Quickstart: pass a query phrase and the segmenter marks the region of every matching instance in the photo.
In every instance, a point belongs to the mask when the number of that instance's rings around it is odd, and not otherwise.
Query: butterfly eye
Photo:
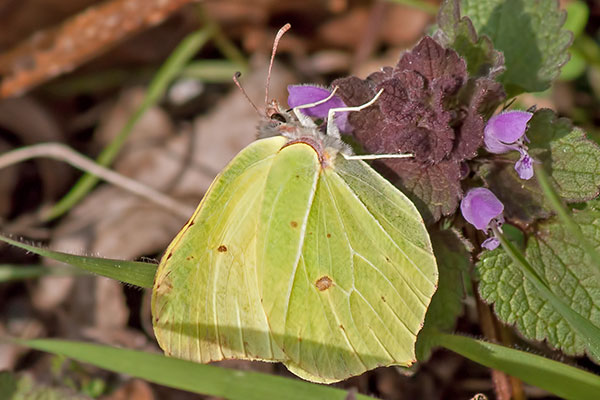
[[[275,113],[270,116],[271,120],[279,121],[279,122],[283,123],[287,122],[286,118],[280,113]]]

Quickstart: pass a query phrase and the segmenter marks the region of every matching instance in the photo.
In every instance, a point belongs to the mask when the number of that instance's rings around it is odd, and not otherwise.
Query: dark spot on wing
[[[188,226],[189,227],[193,226],[194,225],[194,221],[193,220],[191,221],[190,222]]]
[[[385,256],[386,261],[390,262],[390,260],[388,256]]]
[[[171,252],[170,252],[167,257],[167,261],[168,260],[172,257],[173,253]]]
[[[217,249],[219,252],[224,253],[222,252],[227,252],[228,249],[227,248],[225,245],[220,245]]]
[[[382,301],[385,302],[386,302],[386,300],[384,296],[381,296]]]
[[[295,221],[291,221],[290,224],[292,228],[296,228],[298,225],[299,224]]]
[[[332,237],[331,236],[330,232],[329,234],[328,232],[326,236],[328,237],[326,238],[328,238]]]
[[[323,291],[328,289],[329,288],[333,285],[333,281],[329,277],[325,275],[318,279],[315,283],[315,285],[319,291]]]

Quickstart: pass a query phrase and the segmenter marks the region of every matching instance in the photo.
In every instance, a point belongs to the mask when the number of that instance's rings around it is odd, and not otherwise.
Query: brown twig
[[[477,303],[477,309],[479,317],[480,326],[485,337],[493,342],[499,343],[503,343],[507,336],[503,336],[501,330],[502,328],[498,321],[495,317],[489,305],[485,304],[478,295],[477,289],[474,285],[474,291]],[[523,399],[522,383],[517,379],[508,375],[501,371],[493,369],[491,371],[496,398],[500,400]]]
[[[88,172],[112,184],[153,202],[165,208],[174,214],[186,219],[193,213],[194,209],[154,189],[139,182],[100,165],[78,153],[67,146],[59,143],[44,143],[26,147],[8,152],[0,155],[0,169],[33,158],[46,157],[66,162],[75,167]]]
[[[58,26],[37,32],[28,39],[20,43],[13,48],[0,55],[0,74],[3,78],[0,82],[0,98],[20,95],[33,87],[71,70],[101,54],[135,33],[160,23],[170,15],[192,0],[108,0],[99,5],[91,7],[68,19]]]

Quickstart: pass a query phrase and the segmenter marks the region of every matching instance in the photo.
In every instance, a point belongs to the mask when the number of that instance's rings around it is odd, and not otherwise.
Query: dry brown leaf
[[[322,40],[330,46],[341,47],[347,49],[355,49],[357,44],[361,42],[369,21],[370,9],[363,7],[355,7],[348,12],[338,17],[329,20],[318,28],[317,35]]]
[[[88,7],[100,0],[2,0],[0,3],[0,25],[2,28],[0,31],[0,51],[3,51],[36,31],[56,24],[67,17]]]
[[[31,88],[63,73],[71,71],[83,63],[103,53],[131,35],[159,23],[192,0],[107,0],[101,4],[89,8],[64,22],[59,26],[36,32],[32,37],[0,55],[0,74],[4,76],[0,84],[0,98],[19,95]]]
[[[391,5],[386,11],[384,22],[381,28],[380,36],[383,41],[392,46],[408,47],[415,43],[418,39],[422,37],[423,33],[429,24],[434,22],[434,16],[416,8],[402,5]]]

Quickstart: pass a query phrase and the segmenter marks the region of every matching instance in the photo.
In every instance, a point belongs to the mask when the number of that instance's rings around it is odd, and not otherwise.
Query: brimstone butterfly
[[[202,363],[230,358],[282,362],[294,373],[305,379],[327,383],[338,381],[379,366],[396,365],[409,366],[415,359],[415,342],[437,283],[437,268],[429,237],[421,217],[410,200],[364,162],[348,156],[349,147],[341,141],[332,117],[337,110],[330,110],[327,134],[320,132],[311,119],[303,115],[299,107],[288,113],[273,102],[267,109],[268,119],[262,125],[263,134],[275,136],[257,140],[241,151],[216,178],[194,214],[167,249],[160,263],[153,288],[152,307],[154,331],[161,348],[169,355]]]

